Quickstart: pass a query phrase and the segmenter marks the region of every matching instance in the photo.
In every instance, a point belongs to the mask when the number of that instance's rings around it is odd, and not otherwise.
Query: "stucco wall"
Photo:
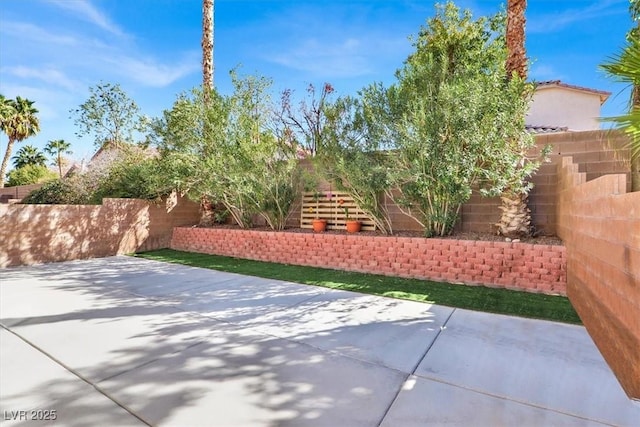
[[[526,124],[537,126],[561,126],[573,131],[596,130],[600,129],[600,123],[598,119],[600,115],[600,96],[596,93],[587,93],[568,88],[556,87],[538,87],[535,93],[526,120]]]
[[[20,204],[0,205],[0,267],[52,262],[107,256],[168,247],[173,227],[197,224],[200,216],[198,205],[185,199],[174,197],[157,204],[141,200],[127,199],[104,199],[102,205],[24,205]]]
[[[640,400],[640,192],[626,193],[626,175],[609,175],[587,182],[585,173],[579,172],[579,168],[568,156],[559,166],[558,234],[564,240],[567,252],[567,294],[592,338],[629,396]]]

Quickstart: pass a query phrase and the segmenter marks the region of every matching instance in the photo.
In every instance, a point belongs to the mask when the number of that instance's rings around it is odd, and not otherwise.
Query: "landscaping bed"
[[[313,267],[278,264],[205,254],[163,249],[134,255],[143,258],[223,271],[344,290],[442,305],[487,312],[579,324],[580,320],[568,299],[564,297],[477,286],[463,286],[439,282],[368,274]]]
[[[205,253],[261,261],[335,269],[390,276],[522,290],[539,293],[566,295],[566,263],[564,246],[556,244],[536,244],[517,242],[428,238],[413,236],[382,236],[376,233],[347,234],[339,231],[316,233],[306,230],[269,231],[253,229],[240,229],[228,227],[208,228],[179,227],[174,229],[170,247],[176,250]]]

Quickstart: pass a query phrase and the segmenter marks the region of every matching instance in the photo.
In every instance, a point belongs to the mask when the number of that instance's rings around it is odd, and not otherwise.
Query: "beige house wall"
[[[535,93],[526,120],[526,125],[539,126],[554,126],[567,127],[571,131],[584,131],[601,129],[599,120],[601,103],[599,94],[580,91],[574,89],[561,87],[538,87]]]

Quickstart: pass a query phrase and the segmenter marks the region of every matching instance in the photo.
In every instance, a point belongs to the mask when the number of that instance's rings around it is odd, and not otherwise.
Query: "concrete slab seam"
[[[414,375],[418,367],[422,362],[428,353],[435,343],[442,331],[445,329],[448,322],[451,318],[453,314],[456,310],[456,308],[454,308],[441,326],[439,330],[431,343],[420,358],[409,374],[405,377],[393,398],[383,414],[376,427],[380,427],[384,420],[399,397],[399,396],[402,391],[404,386],[409,378]]]
[[[441,326],[439,331],[437,331],[436,335],[422,356],[418,361],[412,370],[410,374],[414,376],[417,369],[426,357],[428,353],[433,347],[440,335],[446,328],[447,324],[455,312],[456,312],[457,308],[453,308],[453,309],[449,315],[445,320]]]
[[[511,398],[501,395],[481,390],[450,382],[441,379],[419,375],[415,374],[416,377],[458,388],[464,390],[494,398],[517,403],[530,407],[560,414],[587,421],[593,422],[612,427],[618,427],[617,425],[601,420],[586,417],[572,413],[539,405],[525,401]]]
[[[72,374],[79,379],[93,388],[108,399],[145,425],[152,426],[149,423],[139,416],[129,408],[116,400],[98,386],[85,378],[73,369],[63,363],[42,349],[9,328],[8,328],[3,325],[2,328],[30,346]]]

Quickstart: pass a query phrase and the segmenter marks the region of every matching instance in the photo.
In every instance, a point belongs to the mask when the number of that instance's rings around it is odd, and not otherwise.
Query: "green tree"
[[[47,159],[44,154],[35,147],[31,145],[27,145],[22,147],[17,151],[16,155],[12,157],[14,167],[18,168],[22,167],[26,165],[38,165],[45,166]]]
[[[27,185],[40,183],[50,181],[56,179],[56,174],[43,165],[39,164],[27,164],[11,170],[7,175],[7,185],[12,186]]]
[[[15,100],[6,100],[3,96],[0,100],[0,108],[1,112],[0,121],[0,128],[8,137],[7,148],[0,169],[0,177],[4,177],[15,142],[20,142],[29,137],[38,133],[40,129],[39,125],[39,120],[37,116],[38,110],[33,106],[34,102],[18,96]],[[4,187],[4,179],[0,179],[0,188]]]
[[[136,103],[122,90],[119,84],[101,83],[89,88],[90,96],[79,108],[70,110],[75,124],[79,129],[77,133],[79,137],[90,135],[94,135],[96,147],[101,147],[110,144],[116,147],[120,147],[125,144],[133,142],[134,133],[146,130],[146,119],[140,115],[140,110]]]
[[[303,152],[312,158],[315,173],[332,183],[340,190],[348,193],[362,210],[372,219],[378,230],[386,234],[392,234],[392,225],[383,198],[389,187],[386,161],[387,155],[370,135],[370,122],[365,119],[363,98],[351,97],[341,97],[333,101],[331,97],[335,90],[329,83],[325,83],[318,94],[314,85],[309,85],[307,89],[308,98],[301,102],[298,109],[293,108],[291,100],[292,92],[288,90],[282,93],[282,103],[279,118],[292,141],[302,141]],[[367,117],[373,119],[374,114]]]
[[[628,113],[619,116],[603,118],[603,120],[612,122],[616,127],[627,135],[630,141],[628,146],[631,151],[631,177],[632,191],[640,191],[640,0],[630,0],[630,12],[635,25],[627,35],[627,42],[620,52],[601,65],[601,67],[611,79],[631,86],[631,94]]]
[[[96,202],[93,196],[92,186],[87,182],[87,178],[81,175],[78,175],[70,178],[60,179],[55,179],[45,183],[41,188],[34,190],[21,201],[25,204],[99,204],[101,201]]]
[[[45,152],[53,157],[53,165],[57,166],[59,173],[59,177],[62,178],[62,168],[65,162],[64,155],[73,153],[70,149],[70,143],[66,142],[62,139],[57,140],[50,140],[45,147]]]
[[[436,13],[421,30],[414,42],[415,52],[411,54],[397,73],[397,83],[386,89],[379,85],[373,85],[366,89],[368,100],[365,106],[369,112],[370,136],[378,139],[378,146],[392,148],[391,165],[388,169],[392,189],[390,193],[402,211],[417,220],[423,227],[427,236],[450,234],[455,225],[462,204],[469,199],[475,185],[481,185],[485,193],[494,193],[507,183],[518,182],[522,172],[506,167],[512,159],[510,141],[522,141],[521,147],[527,150],[534,142],[526,137],[523,124],[515,118],[523,117],[529,104],[521,97],[525,84],[521,78],[505,79],[506,50],[504,36],[505,18],[503,14],[474,20],[469,11],[461,12],[452,2],[437,6]]]
[[[222,96],[213,89],[209,93],[209,102],[205,103],[203,90],[194,90],[191,95],[180,96],[171,110],[165,112],[163,120],[155,126],[161,140],[159,144],[166,172],[176,187],[185,192],[194,200],[223,204],[237,223],[244,228],[251,227],[253,216],[257,214],[263,217],[269,226],[275,229],[283,228],[298,190],[299,181],[296,177],[296,146],[291,144],[284,129],[279,129],[274,122],[274,109],[268,91],[271,84],[267,79],[252,77],[240,78],[232,71],[234,93],[230,96]]]

